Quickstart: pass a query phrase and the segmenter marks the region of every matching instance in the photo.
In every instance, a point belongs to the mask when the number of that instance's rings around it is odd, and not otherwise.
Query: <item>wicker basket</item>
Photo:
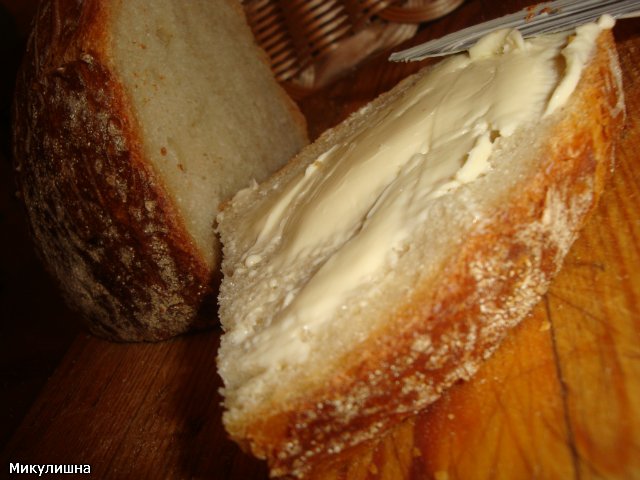
[[[314,90],[329,83],[374,53],[392,47],[413,36],[421,23],[435,19],[447,14],[460,5],[465,0],[244,0],[244,7],[249,24],[257,41],[268,54],[272,69],[279,81],[301,89]]]

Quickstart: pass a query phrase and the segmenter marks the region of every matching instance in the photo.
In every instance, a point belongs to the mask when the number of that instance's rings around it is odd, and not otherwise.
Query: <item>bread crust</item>
[[[42,3],[36,16],[25,59],[16,84],[13,142],[17,186],[25,204],[36,246],[46,267],[59,282],[69,304],[84,314],[93,333],[113,340],[150,341],[160,340],[214,321],[215,293],[213,273],[196,248],[159,177],[152,169],[143,154],[139,128],[131,112],[122,86],[109,67],[106,29],[109,25],[112,3],[95,0],[68,2],[60,0]]]
[[[307,392],[285,405],[267,405],[240,424],[226,424],[233,437],[256,456],[267,459],[272,476],[290,475],[301,478],[320,462],[337,462],[346,451],[378,435],[436,400],[443,390],[460,380],[469,378],[498,346],[508,331],[520,321],[541,298],[588,215],[596,204],[613,167],[615,141],[622,129],[624,114],[619,67],[612,34],[606,33],[599,37],[597,54],[586,70],[572,99],[572,107],[562,118],[551,136],[544,140],[542,164],[533,176],[525,179],[500,201],[490,224],[474,230],[439,276],[437,285],[426,283],[418,286],[408,302],[398,307],[385,326],[340,362],[344,369],[322,386]]]

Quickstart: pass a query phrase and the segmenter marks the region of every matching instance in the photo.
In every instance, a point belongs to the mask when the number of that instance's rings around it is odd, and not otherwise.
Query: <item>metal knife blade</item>
[[[525,38],[543,34],[564,31],[598,19],[601,15],[608,14],[615,18],[624,18],[640,14],[640,0],[555,0],[555,1],[540,3],[517,12],[482,23],[402,51],[394,53],[390,56],[389,61],[416,61],[431,57],[443,56],[467,50],[479,39],[494,30],[506,28],[517,28]]]

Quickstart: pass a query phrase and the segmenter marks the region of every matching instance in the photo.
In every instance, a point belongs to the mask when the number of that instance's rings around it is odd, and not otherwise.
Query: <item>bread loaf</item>
[[[316,463],[330,461],[349,449],[385,432],[389,427],[426,407],[454,382],[469,378],[543,295],[588,214],[596,203],[613,166],[614,143],[624,119],[623,92],[609,17],[571,32],[524,41],[517,32],[498,31],[481,40],[470,52],[450,58],[411,77],[328,132],[267,181],[239,192],[217,217],[224,252],[219,314],[224,328],[217,364],[224,382],[225,426],[237,443],[269,463],[272,475],[304,476]]]
[[[219,203],[243,187],[277,169],[306,143],[304,118],[276,82],[244,19],[240,4],[235,0],[153,1],[88,0],[76,2],[53,0],[41,2],[16,89],[14,140],[15,164],[19,192],[24,199],[36,245],[45,264],[60,284],[69,303],[83,314],[94,333],[116,340],[159,340],[216,321],[215,302],[220,252],[213,226]]]

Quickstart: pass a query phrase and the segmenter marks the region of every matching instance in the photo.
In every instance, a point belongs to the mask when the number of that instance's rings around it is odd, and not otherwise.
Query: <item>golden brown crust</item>
[[[614,43],[610,34],[601,36],[597,56],[586,71],[573,100],[574,105],[545,143],[542,151],[547,154],[536,173],[499,201],[491,225],[473,231],[462,248],[440,274],[439,289],[429,285],[418,287],[409,302],[399,307],[384,328],[344,359],[345,372],[326,385],[285,406],[278,412],[257,412],[251,425],[229,426],[240,442],[257,456],[268,460],[272,476],[292,475],[301,477],[318,462],[330,462],[339,458],[341,453],[373,437],[434,401],[444,389],[461,379],[468,378],[495,349],[507,332],[525,316],[546,290],[586,217],[596,204],[613,166],[614,144],[623,123],[622,95]]]
[[[68,302],[86,316],[92,331],[107,338],[130,341],[164,339],[202,324],[201,318],[215,319],[213,314],[197,316],[200,309],[213,309],[215,302],[212,273],[198,253],[161,181],[144,158],[138,128],[127,104],[122,86],[109,69],[105,30],[109,25],[110,3],[97,1],[67,2],[62,0],[42,3],[37,15],[24,63],[17,82],[14,112],[14,154],[18,188],[26,206],[36,244],[43,261],[60,284]]]

